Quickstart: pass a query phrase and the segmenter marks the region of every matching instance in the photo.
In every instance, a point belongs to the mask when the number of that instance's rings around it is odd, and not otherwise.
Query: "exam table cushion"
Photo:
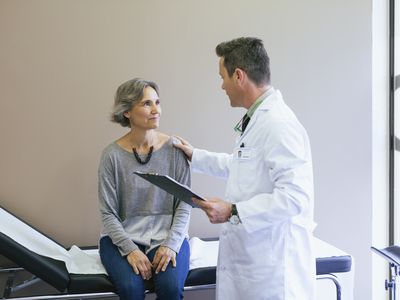
[[[327,274],[332,273],[343,273],[351,271],[352,259],[350,255],[345,255],[343,256],[336,256],[330,257],[316,258],[316,274],[319,275]]]
[[[102,274],[69,274],[65,266],[65,263],[57,260],[39,255],[29,250],[2,233],[0,233],[1,254],[25,269],[48,283],[61,292],[67,291],[71,293],[106,292],[115,292],[114,288],[106,275]],[[216,271],[215,267],[205,267],[191,270],[186,281],[185,286],[193,286],[209,284],[214,284],[216,281]],[[145,287],[150,290],[154,290],[150,284]]]
[[[69,292],[74,293],[101,292],[110,292],[108,291],[116,292],[113,286],[106,275],[100,274],[70,274],[71,280],[68,289]],[[216,267],[205,267],[207,268],[202,268],[190,270],[187,278],[185,284],[186,287],[191,286],[196,286],[210,284],[215,284],[216,280]],[[154,290],[154,286],[150,283],[146,281],[146,289],[151,291]]]
[[[40,278],[62,292],[67,289],[70,278],[69,274],[63,262],[39,255],[29,250],[2,233],[0,233],[1,254],[25,269],[26,270]]]
[[[394,245],[381,249],[379,249],[375,247],[371,247],[372,250],[378,254],[382,256],[390,262],[398,266],[400,265],[400,246]]]

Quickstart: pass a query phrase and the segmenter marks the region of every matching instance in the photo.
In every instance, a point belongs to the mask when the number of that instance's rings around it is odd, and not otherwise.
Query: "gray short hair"
[[[129,119],[124,116],[124,112],[125,113],[131,110],[134,105],[140,101],[143,97],[143,92],[146,87],[152,87],[157,93],[159,96],[159,90],[158,86],[155,82],[149,81],[139,78],[135,78],[120,85],[117,90],[115,96],[113,109],[111,115],[111,121],[119,124],[124,127],[131,127]]]

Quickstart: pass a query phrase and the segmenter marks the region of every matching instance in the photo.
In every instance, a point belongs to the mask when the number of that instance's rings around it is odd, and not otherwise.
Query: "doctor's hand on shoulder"
[[[232,204],[223,200],[219,198],[207,198],[206,201],[200,200],[192,197],[193,202],[206,213],[211,223],[215,224],[219,223],[223,223],[228,221],[231,215],[232,208]]]
[[[193,160],[192,159],[193,151],[193,147],[189,142],[178,136],[175,136],[173,142],[173,146],[183,151],[189,161]]]

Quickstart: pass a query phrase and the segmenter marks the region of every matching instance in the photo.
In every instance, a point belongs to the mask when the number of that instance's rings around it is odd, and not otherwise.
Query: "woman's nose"
[[[151,112],[152,114],[156,114],[160,112],[160,108],[159,105],[152,105],[152,109]]]

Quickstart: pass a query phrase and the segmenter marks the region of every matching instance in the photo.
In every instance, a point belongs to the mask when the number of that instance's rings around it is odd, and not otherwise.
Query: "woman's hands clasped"
[[[127,256],[127,260],[134,270],[135,274],[140,275],[145,280],[149,280],[152,276],[152,270],[154,269],[156,274],[167,269],[168,264],[171,262],[173,267],[176,267],[176,253],[171,249],[165,246],[160,246],[156,252],[152,263],[148,258],[141,250],[137,249],[133,251]]]

